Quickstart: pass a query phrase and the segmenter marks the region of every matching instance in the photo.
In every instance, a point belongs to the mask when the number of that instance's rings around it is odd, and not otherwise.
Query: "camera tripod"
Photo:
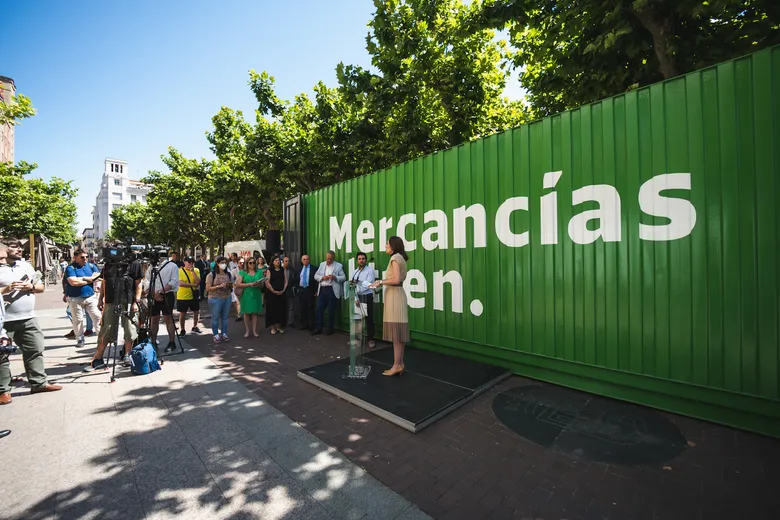
[[[115,298],[116,300],[114,304],[113,311],[116,316],[117,325],[113,333],[113,337],[108,340],[106,346],[106,352],[110,359],[114,359],[110,378],[110,382],[114,382],[116,378],[115,376],[117,356],[119,350],[118,343],[119,325],[123,323],[122,317],[126,317],[128,321],[138,327],[138,323],[131,308],[131,303],[128,298],[130,291],[134,289],[132,280],[127,276],[127,264],[118,264],[104,269],[116,269],[113,276],[108,277],[104,277],[105,283],[111,283],[113,287]],[[125,351],[124,356],[130,353]],[[123,341],[123,352],[125,347]]]
[[[151,330],[151,320],[152,318],[151,311],[156,301],[154,297],[158,281],[159,286],[163,288],[162,297],[162,302],[163,307],[170,317],[175,332],[174,337],[171,341],[180,348],[178,352],[171,351],[166,353],[170,355],[184,354],[184,349],[179,335],[179,331],[176,322],[173,318],[173,310],[169,306],[166,297],[168,293],[164,292],[164,284],[162,280],[160,272],[170,261],[166,261],[159,269],[156,267],[151,267],[150,284],[147,300],[148,311],[146,317],[144,325],[147,332]],[[158,357],[162,365],[163,362],[163,356],[158,350]]]
[[[148,339],[151,325],[151,310],[155,302],[154,295],[157,282],[163,286],[159,268],[153,267],[151,272],[149,293],[147,297],[147,311],[142,324],[137,320],[136,313],[133,313],[130,307],[132,303],[128,300],[128,296],[134,288],[133,280],[127,277],[126,266],[116,266],[120,269],[124,268],[120,276],[113,277],[110,282],[114,284],[117,301],[113,310],[117,317],[117,322],[121,321],[122,315],[138,328],[138,336],[133,346],[140,344]],[[113,363],[110,381],[115,382],[115,375],[117,356],[119,350],[118,343],[118,326],[114,332],[114,337],[109,340],[106,347],[109,358],[113,358]],[[174,343],[178,342],[180,353],[185,353],[179,337],[175,322],[173,321],[175,333]],[[164,364],[164,356],[158,350],[158,357],[160,364]],[[163,304],[167,312],[171,311],[163,294]],[[117,290],[117,283],[121,283],[121,290]],[[124,352],[123,346],[123,357],[130,354],[130,352]],[[138,315],[142,312],[139,308]]]

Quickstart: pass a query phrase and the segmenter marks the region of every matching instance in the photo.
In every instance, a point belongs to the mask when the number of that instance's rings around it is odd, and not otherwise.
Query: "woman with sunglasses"
[[[245,333],[244,337],[247,338],[252,334],[255,338],[259,336],[257,329],[258,316],[262,311],[262,299],[261,286],[264,281],[264,272],[257,269],[256,261],[253,257],[246,260],[246,269],[239,272],[236,284],[236,288],[243,289],[240,300],[240,304],[244,317]]]

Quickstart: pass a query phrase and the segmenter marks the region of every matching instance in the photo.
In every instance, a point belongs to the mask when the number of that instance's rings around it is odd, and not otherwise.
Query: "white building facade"
[[[93,218],[92,235],[95,241],[104,240],[111,228],[111,212],[120,207],[132,203],[137,202],[145,204],[147,195],[151,189],[151,186],[129,178],[128,166],[127,162],[117,159],[105,158],[104,169],[100,188],[93,211]]]
[[[94,252],[98,249],[97,240],[95,236],[93,228],[89,227],[84,229],[82,233],[81,248],[82,249],[89,252]]]

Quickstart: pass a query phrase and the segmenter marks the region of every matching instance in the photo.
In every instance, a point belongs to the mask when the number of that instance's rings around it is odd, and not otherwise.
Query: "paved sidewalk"
[[[169,359],[162,370],[147,376],[130,376],[128,369],[118,368],[117,382],[110,384],[107,372],[82,375],[80,371],[94,353],[94,337],[83,350],[61,337],[70,327],[62,309],[50,303],[54,290],[41,296],[39,319],[46,336],[46,363],[49,379],[66,386],[60,393],[29,395],[29,386],[13,390],[14,403],[0,408],[0,429],[13,429],[11,436],[0,440],[0,465],[6,478],[0,509],[0,519],[125,519],[148,518],[225,519],[256,518],[265,520],[300,519],[380,519],[415,520],[430,517],[249,390],[194,349]],[[13,374],[23,372],[19,355],[11,357]]]
[[[290,329],[283,335],[272,336],[263,328],[260,338],[242,339],[243,324],[231,321],[232,344],[214,347],[206,336],[194,338],[191,343],[269,403],[281,410],[324,442],[335,448],[432,517],[444,519],[565,519],[569,520],[698,519],[776,519],[780,510],[780,494],[776,493],[780,477],[780,440],[672,414],[663,414],[680,429],[690,443],[683,454],[664,464],[631,466],[590,462],[542,447],[510,431],[493,413],[492,402],[498,393],[532,381],[515,376],[415,435],[303,381],[296,377],[296,370],[348,355],[347,336],[339,333],[329,336],[311,336],[306,332]]]

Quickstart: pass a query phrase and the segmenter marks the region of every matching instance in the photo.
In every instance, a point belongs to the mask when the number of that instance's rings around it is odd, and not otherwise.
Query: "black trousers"
[[[314,288],[310,287],[304,288],[298,288],[298,297],[300,306],[301,326],[309,329],[313,329],[315,324],[314,321],[315,317],[314,306],[315,301],[314,294]]]
[[[365,303],[367,308],[366,323],[366,337],[369,341],[374,339],[375,332],[374,313],[374,303],[373,294],[366,295],[359,295],[359,299],[361,303]]]

